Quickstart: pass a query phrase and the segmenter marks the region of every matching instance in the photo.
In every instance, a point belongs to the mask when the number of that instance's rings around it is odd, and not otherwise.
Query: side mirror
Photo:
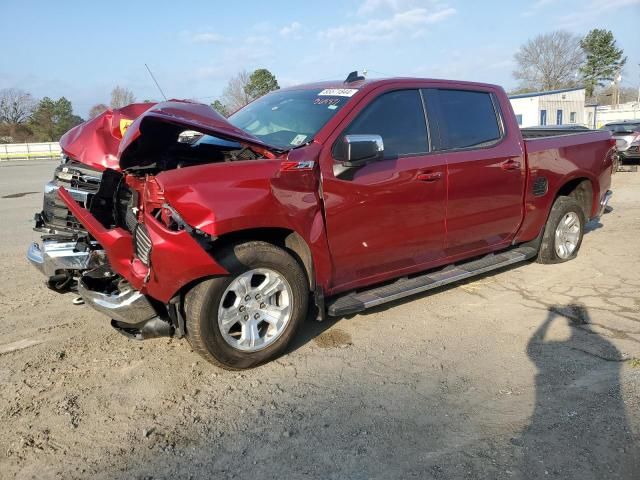
[[[380,135],[360,134],[346,135],[342,138],[339,147],[339,154],[337,157],[341,162],[344,167],[355,167],[364,165],[368,163],[383,159],[384,155],[384,146],[382,137]]]

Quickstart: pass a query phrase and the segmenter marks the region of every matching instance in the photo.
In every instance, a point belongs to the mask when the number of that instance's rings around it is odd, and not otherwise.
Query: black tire
[[[553,205],[547,221],[545,227],[537,259],[537,263],[550,264],[563,263],[576,257],[582,243],[585,223],[585,216],[582,207],[575,198],[566,196],[561,196],[556,199]],[[580,222],[579,237],[575,249],[571,255],[566,258],[562,258],[557,254],[555,246],[555,232],[561,220],[570,212],[574,212],[578,217]]]
[[[297,261],[283,249],[262,241],[251,241],[230,246],[221,256],[220,262],[232,275],[204,280],[189,291],[185,298],[186,336],[193,349],[208,361],[225,369],[236,370],[252,368],[275,358],[282,353],[307,315],[309,292],[308,281],[305,273]],[[255,268],[267,268],[275,271],[284,276],[291,288],[291,317],[278,338],[264,349],[252,352],[244,352],[233,347],[224,339],[218,323],[218,308],[226,289],[238,275]]]

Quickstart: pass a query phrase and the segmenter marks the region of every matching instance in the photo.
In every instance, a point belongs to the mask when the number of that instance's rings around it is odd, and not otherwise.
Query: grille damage
[[[152,245],[151,240],[144,224],[137,224],[134,231],[134,238],[135,254],[140,261],[149,268],[151,261],[151,255]]]

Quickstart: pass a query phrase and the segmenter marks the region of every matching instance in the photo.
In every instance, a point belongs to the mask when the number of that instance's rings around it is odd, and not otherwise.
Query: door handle
[[[521,164],[519,161],[515,160],[507,160],[501,164],[501,168],[504,170],[520,170]]]
[[[429,172],[425,173],[421,173],[416,176],[417,180],[425,182],[432,182],[437,181],[441,179],[443,175],[442,172]]]

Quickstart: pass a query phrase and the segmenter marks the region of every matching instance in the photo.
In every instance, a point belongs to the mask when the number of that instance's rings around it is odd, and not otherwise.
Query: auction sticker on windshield
[[[338,96],[351,97],[358,92],[358,89],[325,89],[318,93],[319,96]]]

